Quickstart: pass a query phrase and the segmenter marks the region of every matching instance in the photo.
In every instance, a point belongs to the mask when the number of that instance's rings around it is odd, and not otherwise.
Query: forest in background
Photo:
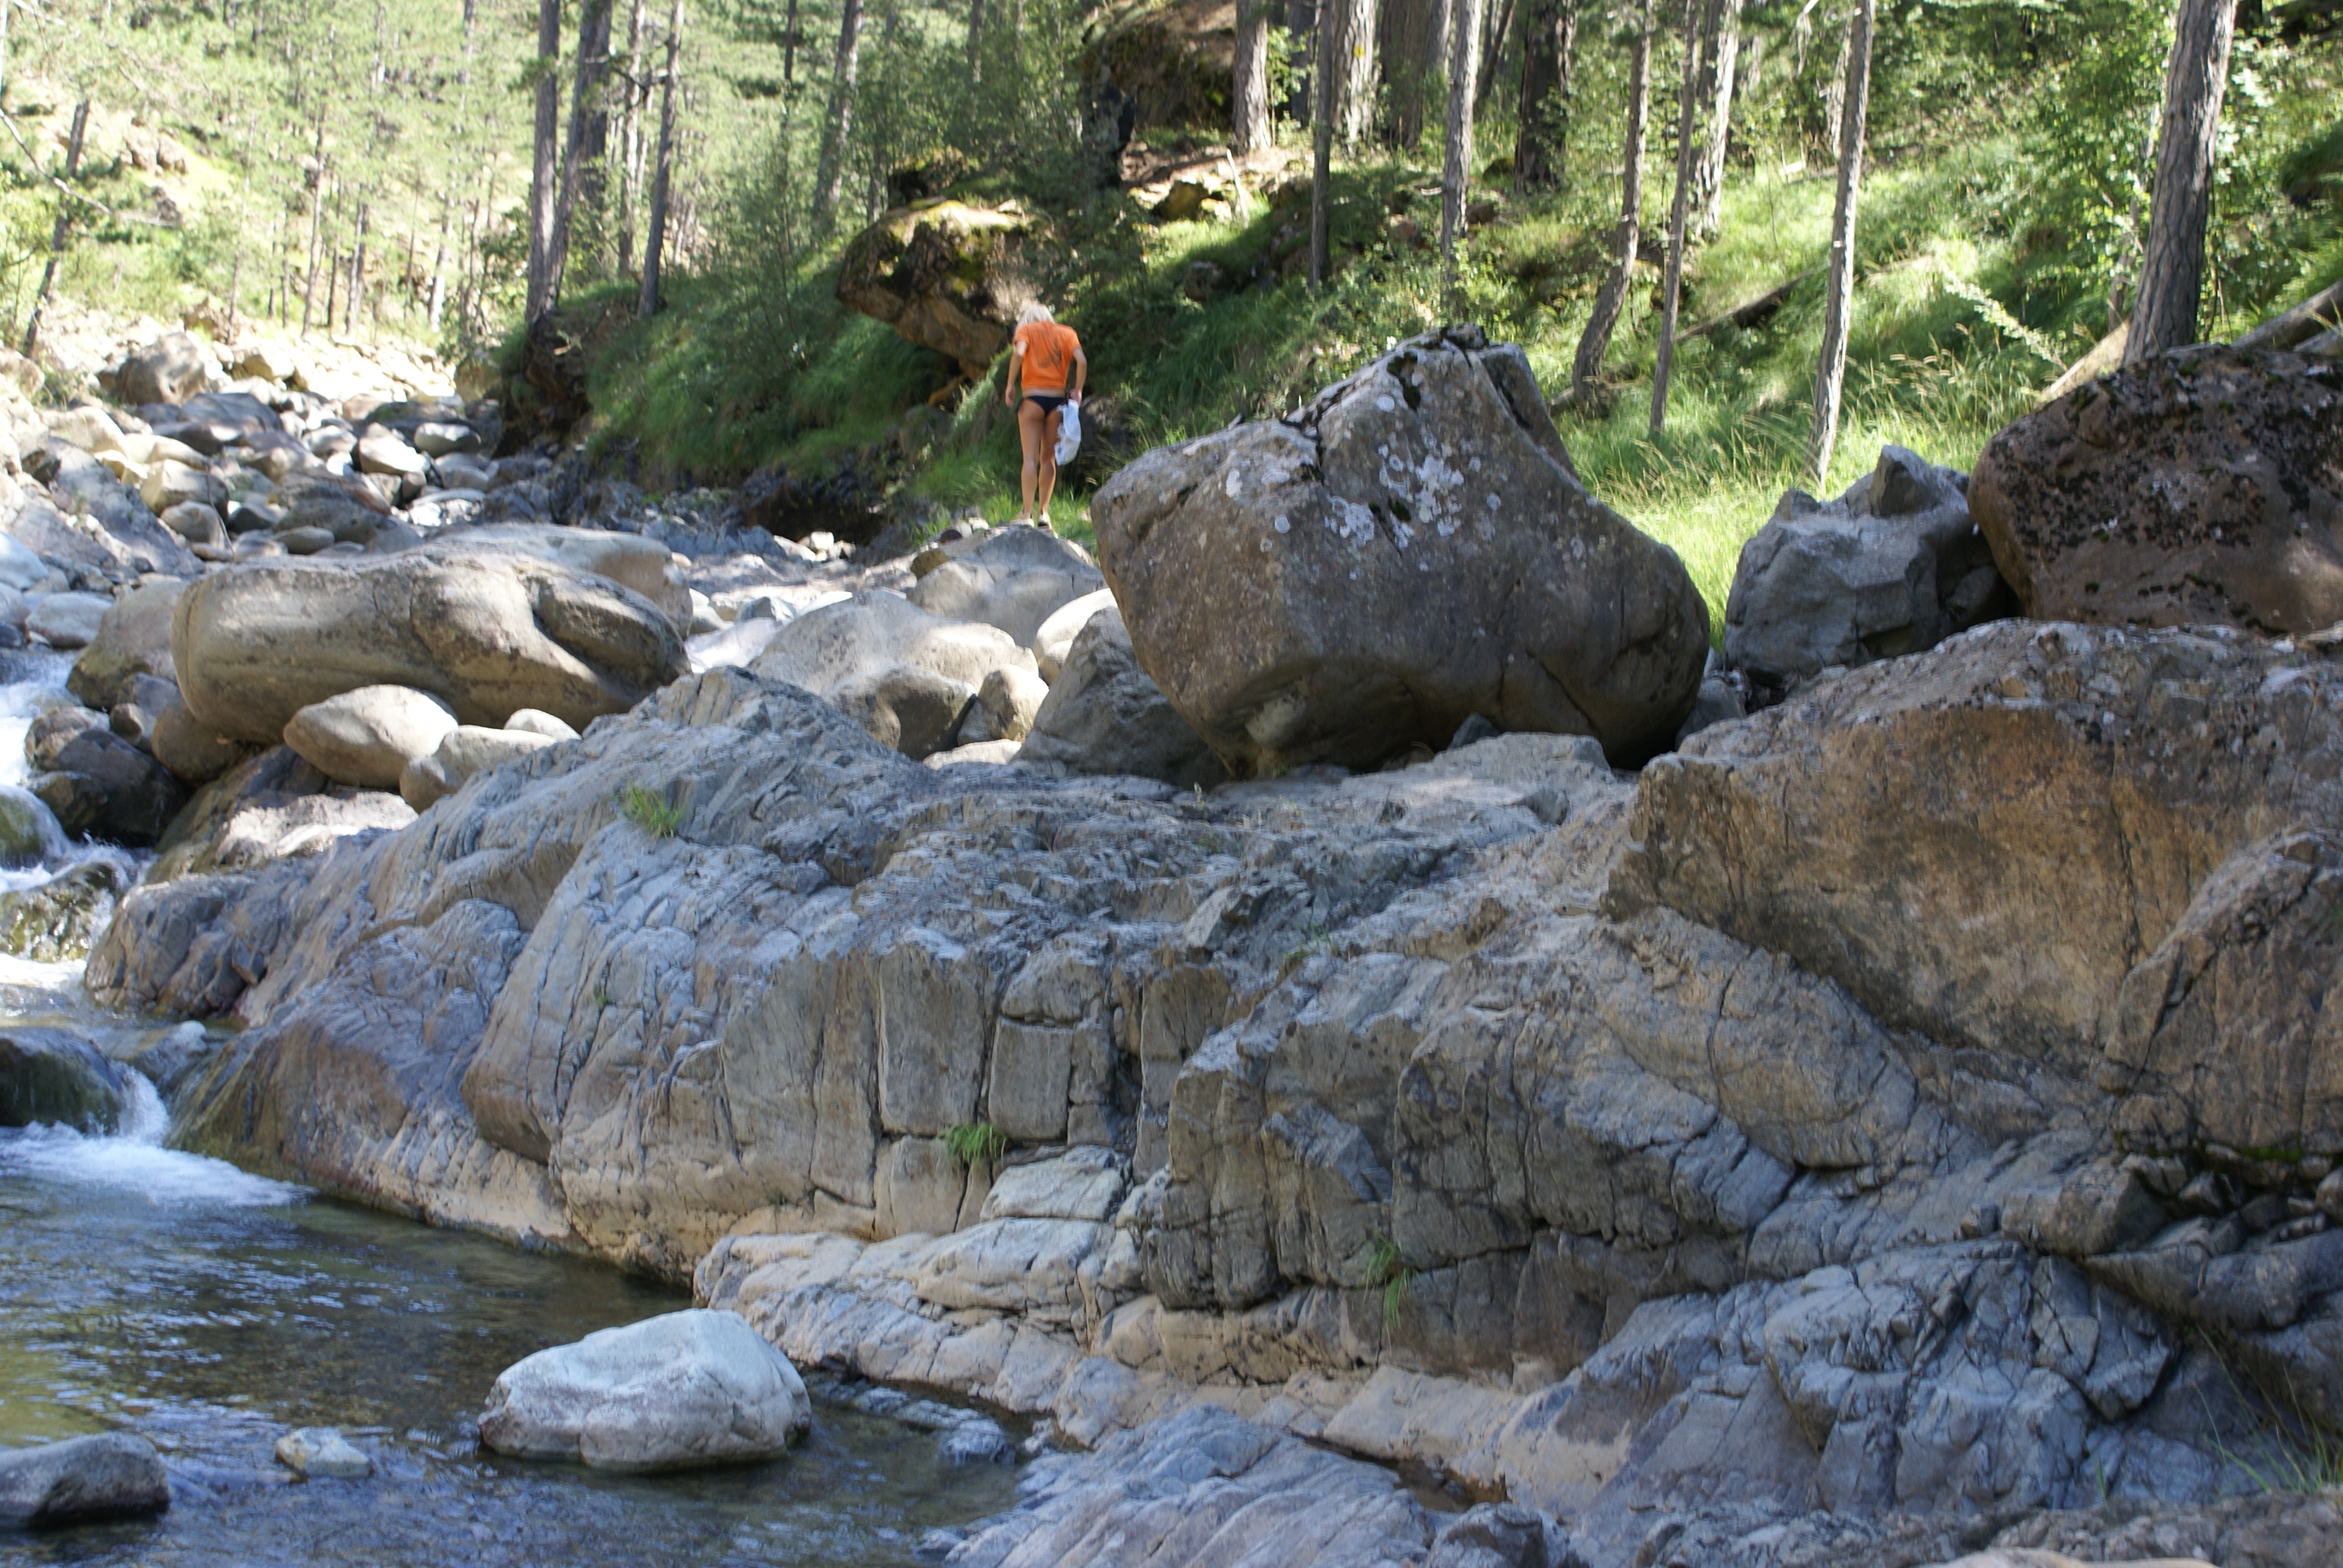
[[[564,312],[628,317],[640,296],[665,85],[675,85],[662,312],[632,318],[598,345],[588,438],[655,487],[727,483],[772,463],[1004,517],[1014,508],[1012,437],[983,395],[930,403],[951,367],[833,298],[838,250],[887,204],[890,172],[948,163],[963,200],[1015,203],[1047,226],[1037,281],[1082,334],[1131,451],[1286,407],[1400,337],[1458,317],[1526,346],[1590,487],[1681,550],[1718,612],[1735,552],[1786,487],[1839,488],[1892,439],[1956,466],[2127,315],[2147,223],[2174,7],[2153,0],[1918,0],[1878,5],[1873,25],[1841,431],[1821,486],[1808,469],[1851,11],[1846,0],[1278,0],[1262,13],[1253,137],[1272,166],[1236,204],[1172,222],[1097,177],[1099,106],[1133,98],[1140,142],[1176,154],[1231,139],[1240,16],[1235,6],[1037,0],[729,0],[555,5],[554,54],[525,0],[223,1],[217,5],[11,0],[0,76],[0,305],[15,340],[48,270],[60,291],[122,314],[434,340],[457,357],[490,356],[514,337],[529,304],[532,152],[548,85],[572,216],[558,286]],[[2198,330],[2225,337],[2343,276],[2343,10],[2331,0],[2238,9],[2216,140]],[[1637,265],[1595,376],[1572,374],[1614,257],[1639,37],[1647,48]],[[1473,122],[1453,274],[1438,246],[1452,69],[1465,20],[1473,23]],[[1680,138],[1694,178],[1664,429],[1649,418]],[[1292,258],[1309,227],[1312,122],[1329,129],[1327,279],[1314,287]],[[1322,20],[1336,61],[1320,113],[1312,74]],[[1080,533],[1080,495],[1061,498],[1061,524]]]

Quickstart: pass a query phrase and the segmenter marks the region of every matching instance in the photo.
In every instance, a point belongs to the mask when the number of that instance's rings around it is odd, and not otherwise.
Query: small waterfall
[[[193,1204],[231,1208],[273,1207],[303,1201],[309,1194],[300,1186],[248,1174],[222,1161],[165,1148],[170,1119],[159,1094],[146,1076],[125,1067],[126,1091],[118,1131],[111,1134],[86,1135],[65,1127],[41,1125],[0,1133],[0,1179],[14,1175],[141,1193],[156,1205]]]

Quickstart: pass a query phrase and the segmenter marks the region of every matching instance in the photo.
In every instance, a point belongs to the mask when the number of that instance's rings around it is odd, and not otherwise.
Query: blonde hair
[[[1025,305],[1020,312],[1019,322],[1020,326],[1041,322],[1054,322],[1054,317],[1049,306],[1034,300]]]

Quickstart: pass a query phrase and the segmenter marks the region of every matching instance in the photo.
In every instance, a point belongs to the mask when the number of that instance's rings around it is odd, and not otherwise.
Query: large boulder
[[[48,771],[33,776],[31,791],[48,806],[67,834],[94,835],[126,845],[146,845],[157,841],[187,800],[187,789],[178,779],[136,745],[100,725],[75,732],[55,752]]]
[[[202,344],[186,332],[170,333],[126,357],[116,372],[116,394],[122,402],[134,406],[160,403],[181,404],[206,388],[210,372],[210,359]]]
[[[1020,309],[1034,294],[1020,266],[1023,238],[1031,222],[1024,215],[951,200],[890,211],[850,243],[841,256],[835,292],[839,303],[892,326],[902,338],[953,359],[970,380],[980,377],[1008,343]]]
[[[287,474],[277,485],[269,502],[281,514],[273,526],[279,535],[304,528],[323,529],[336,541],[367,545],[398,528],[393,509],[369,485],[315,469]]]
[[[25,629],[54,648],[67,651],[84,648],[96,640],[114,601],[103,595],[68,591],[35,596],[30,602]]]
[[[2291,355],[2200,346],[2158,355],[2079,387],[1996,433],[1979,459],[1970,487],[1971,507],[1996,559],[2029,617],[2117,625],[2225,624],[2275,633],[2307,633],[2343,622],[2343,364]]]
[[[170,1507],[170,1478],[152,1442],[135,1433],[116,1432],[75,1438],[0,1452],[0,1523],[39,1528],[158,1513]]]
[[[94,636],[82,649],[66,679],[67,689],[88,707],[104,711],[126,699],[133,677],[144,675],[176,681],[171,657],[172,618],[184,583],[176,578],[156,578],[135,586],[116,598],[102,613]]]
[[[198,790],[157,844],[157,856],[146,879],[155,884],[214,871],[244,869],[280,860],[319,854],[344,839],[377,830],[395,829],[413,821],[416,814],[396,794],[337,786],[288,747],[277,746],[250,756]]]
[[[1068,603],[1102,589],[1103,578],[1086,550],[1044,529],[1019,526],[990,531],[980,542],[928,573],[906,594],[911,604],[947,618],[984,623],[1004,630],[1020,644],[1032,646],[1044,624]]]
[[[1669,744],[1694,700],[1707,652],[1707,611],[1679,559],[1579,486],[1519,347],[1486,345],[1476,328],[1462,327],[1410,340],[1287,418],[1248,424],[1148,454],[1110,480],[1092,502],[1101,564],[1128,624],[1139,663],[1235,773],[1254,776],[1314,761],[1371,767],[1417,744],[1442,746],[1474,714],[1508,729],[1595,735],[1617,759],[1636,760]]]
[[[1063,773],[1154,778],[1184,788],[1226,782],[1228,769],[1138,663],[1120,612],[1111,608],[1096,613],[1074,639],[1058,676],[1039,706],[1017,758],[1020,762]]]
[[[0,1126],[21,1127],[41,1122],[65,1126],[87,1133],[110,1132],[118,1125],[127,1088],[120,1070],[85,1041],[55,1029],[18,1028],[0,1035]],[[5,1516],[5,1502],[0,1502],[0,1516]]]
[[[992,670],[1004,668],[1033,669],[1033,656],[999,628],[933,616],[889,590],[875,590],[848,600],[815,608],[782,625],[749,668],[759,677],[794,684],[853,713],[873,736],[892,749],[910,741],[912,755],[922,756],[949,745],[952,722]],[[938,729],[934,721],[948,703],[955,704]]]
[[[435,750],[458,722],[445,702],[409,688],[375,685],[347,692],[297,710],[284,729],[284,743],[335,782],[372,789],[396,790],[407,764]]]
[[[1725,613],[1725,652],[1727,663],[1777,689],[1833,666],[1849,667],[1920,650],[1978,621],[2011,613],[2016,608],[1968,512],[1966,475],[1928,463],[1904,447],[1882,448],[1876,467],[1834,501],[1821,502],[1797,489],[1785,493],[1774,517],[1742,549]]]
[[[298,709],[366,686],[399,685],[443,699],[462,722],[496,726],[518,708],[542,709],[579,728],[598,715],[625,710],[688,668],[674,625],[656,606],[605,579],[569,571],[531,556],[488,551],[445,560],[417,551],[334,564],[263,559],[214,573],[189,588],[178,601],[173,633],[174,659],[187,710],[214,735],[272,745]]]
[[[394,783],[406,804],[417,813],[427,809],[438,799],[456,791],[474,775],[527,757],[564,739],[536,728],[494,728],[458,726],[450,728],[430,753],[417,756],[405,765]]]
[[[594,1333],[577,1342],[539,1352],[508,1369],[495,1382],[478,1426],[483,1445],[517,1457],[578,1461],[594,1468],[632,1472],[666,1471],[771,1458],[783,1452],[810,1427],[810,1404],[802,1382],[786,1357],[731,1312],[691,1309]]]
[[[1075,638],[1100,611],[1117,608],[1111,591],[1101,588],[1067,602],[1049,617],[1040,628],[1031,642],[1040,675],[1046,681],[1055,681]]]
[[[679,629],[688,627],[690,618],[690,588],[669,549],[657,539],[608,529],[519,523],[472,525],[435,535],[424,552],[438,558],[456,558],[485,549],[528,555],[578,573],[599,576],[629,589],[659,607]]]

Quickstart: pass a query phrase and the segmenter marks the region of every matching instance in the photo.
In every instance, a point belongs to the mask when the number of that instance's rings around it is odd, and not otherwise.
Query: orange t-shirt
[[[1013,342],[1023,347],[1022,388],[1025,393],[1058,394],[1065,392],[1072,359],[1081,346],[1073,329],[1053,322],[1035,321],[1018,327]]]

